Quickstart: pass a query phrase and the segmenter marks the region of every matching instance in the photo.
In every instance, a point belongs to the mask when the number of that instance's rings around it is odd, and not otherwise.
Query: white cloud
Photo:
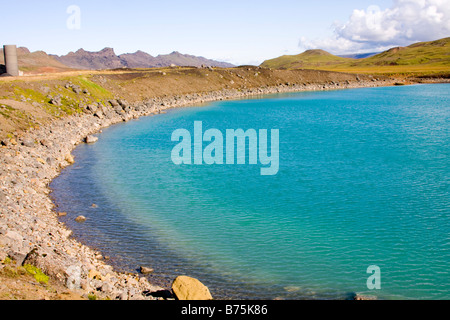
[[[450,0],[394,0],[393,7],[383,10],[374,5],[364,10],[355,9],[346,23],[334,23],[334,34],[331,38],[311,40],[302,37],[298,45],[304,49],[321,48],[338,54],[356,52],[380,51],[395,46],[402,46],[421,41],[428,41],[450,36]]]

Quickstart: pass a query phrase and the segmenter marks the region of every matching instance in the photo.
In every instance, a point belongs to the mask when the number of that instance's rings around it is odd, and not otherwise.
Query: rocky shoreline
[[[152,285],[143,274],[128,274],[116,272],[105,260],[100,253],[79,242],[71,236],[72,232],[58,220],[58,216],[65,213],[57,212],[49,196],[50,192],[49,185],[62,169],[74,163],[71,151],[80,143],[95,143],[96,138],[92,135],[111,125],[145,116],[161,113],[170,108],[185,107],[208,102],[276,93],[343,89],[351,88],[385,86],[394,85],[394,80],[373,80],[346,81],[323,84],[291,84],[287,83],[273,87],[263,87],[243,90],[229,89],[206,93],[200,93],[150,99],[137,103],[132,103],[119,99],[110,100],[106,103],[95,103],[84,106],[83,113],[53,120],[50,124],[3,141],[0,150],[0,164],[2,169],[0,175],[0,262],[8,258],[12,260],[18,265],[31,265],[38,268],[49,277],[61,283],[70,290],[78,293],[84,297],[94,295],[100,299],[125,300],[149,300],[162,299],[160,293],[168,289]],[[0,270],[5,266],[0,263]]]

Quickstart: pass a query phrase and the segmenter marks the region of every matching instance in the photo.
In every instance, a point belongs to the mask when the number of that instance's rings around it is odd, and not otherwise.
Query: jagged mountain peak
[[[72,52],[64,56],[55,56],[55,59],[73,68],[86,69],[98,69],[133,68],[141,68],[164,67],[173,65],[182,66],[199,66],[203,65],[221,67],[234,67],[231,64],[223,62],[208,59],[191,55],[183,54],[175,50],[171,54],[165,55],[159,55],[155,57],[141,50],[139,50],[134,53],[128,53],[117,56],[112,48],[107,47],[97,52],[91,52],[80,49],[74,53]]]

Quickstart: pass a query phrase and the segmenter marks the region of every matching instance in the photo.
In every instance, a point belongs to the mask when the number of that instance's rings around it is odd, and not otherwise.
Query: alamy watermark
[[[221,165],[225,164],[230,165],[245,165],[248,157],[248,165],[257,165],[259,163],[262,167],[260,171],[262,176],[269,176],[276,175],[279,170],[279,129],[274,129],[270,130],[270,151],[269,153],[268,133],[268,129],[249,129],[245,131],[242,129],[227,129],[224,135],[219,129],[212,129],[206,130],[203,134],[203,125],[202,121],[194,121],[194,133],[193,137],[188,129],[177,129],[172,134],[171,140],[175,142],[179,142],[172,150],[171,157],[174,164],[179,165],[183,164],[190,165]],[[204,149],[203,142],[209,143]]]
[[[372,275],[367,279],[367,288],[370,290],[380,290],[381,288],[381,268],[375,265],[372,265],[368,267],[367,272],[367,273]]]
[[[66,21],[66,25],[69,30],[80,30],[81,28],[81,8],[76,5],[72,5],[67,8],[66,13],[70,15],[69,16]]]

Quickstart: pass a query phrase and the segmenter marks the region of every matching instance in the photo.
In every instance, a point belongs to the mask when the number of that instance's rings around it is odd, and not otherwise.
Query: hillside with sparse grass
[[[373,56],[361,59],[347,58],[338,57],[322,50],[309,50],[299,55],[283,56],[263,62],[262,67],[278,69],[310,69],[372,74],[445,74],[450,75],[450,37],[438,40],[416,43],[406,47],[397,47]]]
[[[95,103],[108,104],[108,99],[119,98],[132,102],[141,102],[151,98],[218,91],[226,89],[235,90],[244,90],[255,88],[278,86],[291,86],[295,84],[328,84],[332,82],[343,82],[349,80],[355,81],[356,76],[342,73],[294,70],[272,70],[256,67],[247,66],[234,68],[212,68],[178,67],[143,69],[128,69],[93,71],[73,71],[35,76],[0,78],[0,138],[14,131],[21,131],[34,126],[46,123],[52,119],[83,112],[83,106]]]
[[[330,67],[343,64],[357,59],[345,58],[339,57],[320,49],[314,50],[308,50],[298,55],[285,55],[275,59],[267,60],[261,65],[263,67],[277,69],[314,69],[325,66]]]

